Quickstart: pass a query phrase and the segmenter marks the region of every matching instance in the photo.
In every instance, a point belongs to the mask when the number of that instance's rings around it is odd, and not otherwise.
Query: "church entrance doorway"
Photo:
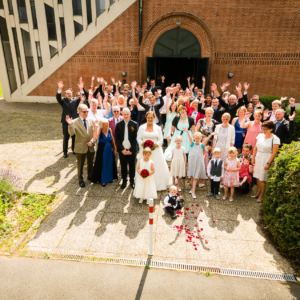
[[[183,88],[187,87],[187,77],[191,77],[191,82],[193,83],[201,89],[202,87],[202,76],[207,77],[209,64],[209,58],[201,58],[201,47],[199,42],[195,35],[186,29],[180,28],[174,28],[163,33],[156,42],[153,51],[153,57],[147,57],[147,78],[156,80],[159,85],[162,75],[166,77],[165,86],[169,86],[173,83],[180,83]]]

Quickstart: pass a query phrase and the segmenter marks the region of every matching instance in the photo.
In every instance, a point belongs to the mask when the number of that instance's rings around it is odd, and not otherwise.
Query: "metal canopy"
[[[196,57],[201,58],[201,48],[198,40],[194,34],[189,31],[185,29],[179,28],[175,28],[165,32],[160,36],[155,44],[153,52],[153,57]]]

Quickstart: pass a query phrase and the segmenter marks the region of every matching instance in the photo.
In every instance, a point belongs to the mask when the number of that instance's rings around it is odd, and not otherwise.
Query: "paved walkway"
[[[164,299],[220,299],[224,300],[259,299],[268,300],[300,299],[300,284],[292,283],[276,281],[222,276],[206,276],[188,272],[177,272],[165,270],[149,269],[138,267],[131,267],[110,265],[47,260],[36,259],[16,258],[11,259],[0,257],[0,264],[1,268],[0,277],[1,300],[38,299],[48,300],[59,299],[86,299],[90,300],[99,299]]]
[[[0,129],[6,133],[0,143],[0,156],[2,167],[14,169],[23,178],[25,191],[48,193],[56,192],[65,194],[65,199],[46,219],[26,247],[28,251],[39,251],[53,253],[80,254],[108,257],[117,257],[146,259],[148,251],[148,208],[146,204],[141,204],[133,197],[130,186],[120,191],[119,181],[109,184],[104,188],[99,185],[93,185],[86,181],[86,188],[80,188],[76,179],[76,159],[71,153],[67,159],[62,158],[62,143],[61,139],[60,109],[59,105],[12,104],[0,103],[5,115]],[[248,195],[235,194],[234,203],[205,197],[209,188],[209,183],[197,191],[197,199],[192,199],[188,192],[191,186],[189,180],[183,180],[182,194],[187,208],[181,216],[174,221],[165,213],[163,203],[166,192],[159,192],[155,201],[154,236],[154,260],[188,263],[209,266],[290,274],[294,272],[290,265],[265,238],[264,230],[258,225],[260,218],[260,205]],[[188,236],[186,229],[194,233],[193,242],[187,242]]]

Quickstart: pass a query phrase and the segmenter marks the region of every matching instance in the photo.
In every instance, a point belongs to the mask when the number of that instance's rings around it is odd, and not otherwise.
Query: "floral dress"
[[[239,185],[239,171],[231,172],[225,171],[224,178],[224,185],[230,187],[238,187]],[[237,167],[237,165],[238,159],[233,159],[233,160],[228,158],[227,161],[227,169],[236,169]]]
[[[221,126],[220,130],[217,136],[217,141],[215,145],[215,148],[220,148],[221,150],[221,160],[226,161],[228,154],[228,149],[226,146],[228,135],[228,127],[224,128],[225,127]]]

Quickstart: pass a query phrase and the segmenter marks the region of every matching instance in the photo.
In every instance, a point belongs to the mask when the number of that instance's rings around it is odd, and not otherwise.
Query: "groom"
[[[121,190],[125,188],[127,183],[127,164],[129,164],[129,168],[130,184],[133,189],[134,189],[135,164],[136,156],[137,134],[137,123],[130,119],[131,112],[128,108],[124,108],[122,112],[123,120],[117,123],[115,130],[115,138],[121,166],[121,173],[123,181],[121,186]]]

